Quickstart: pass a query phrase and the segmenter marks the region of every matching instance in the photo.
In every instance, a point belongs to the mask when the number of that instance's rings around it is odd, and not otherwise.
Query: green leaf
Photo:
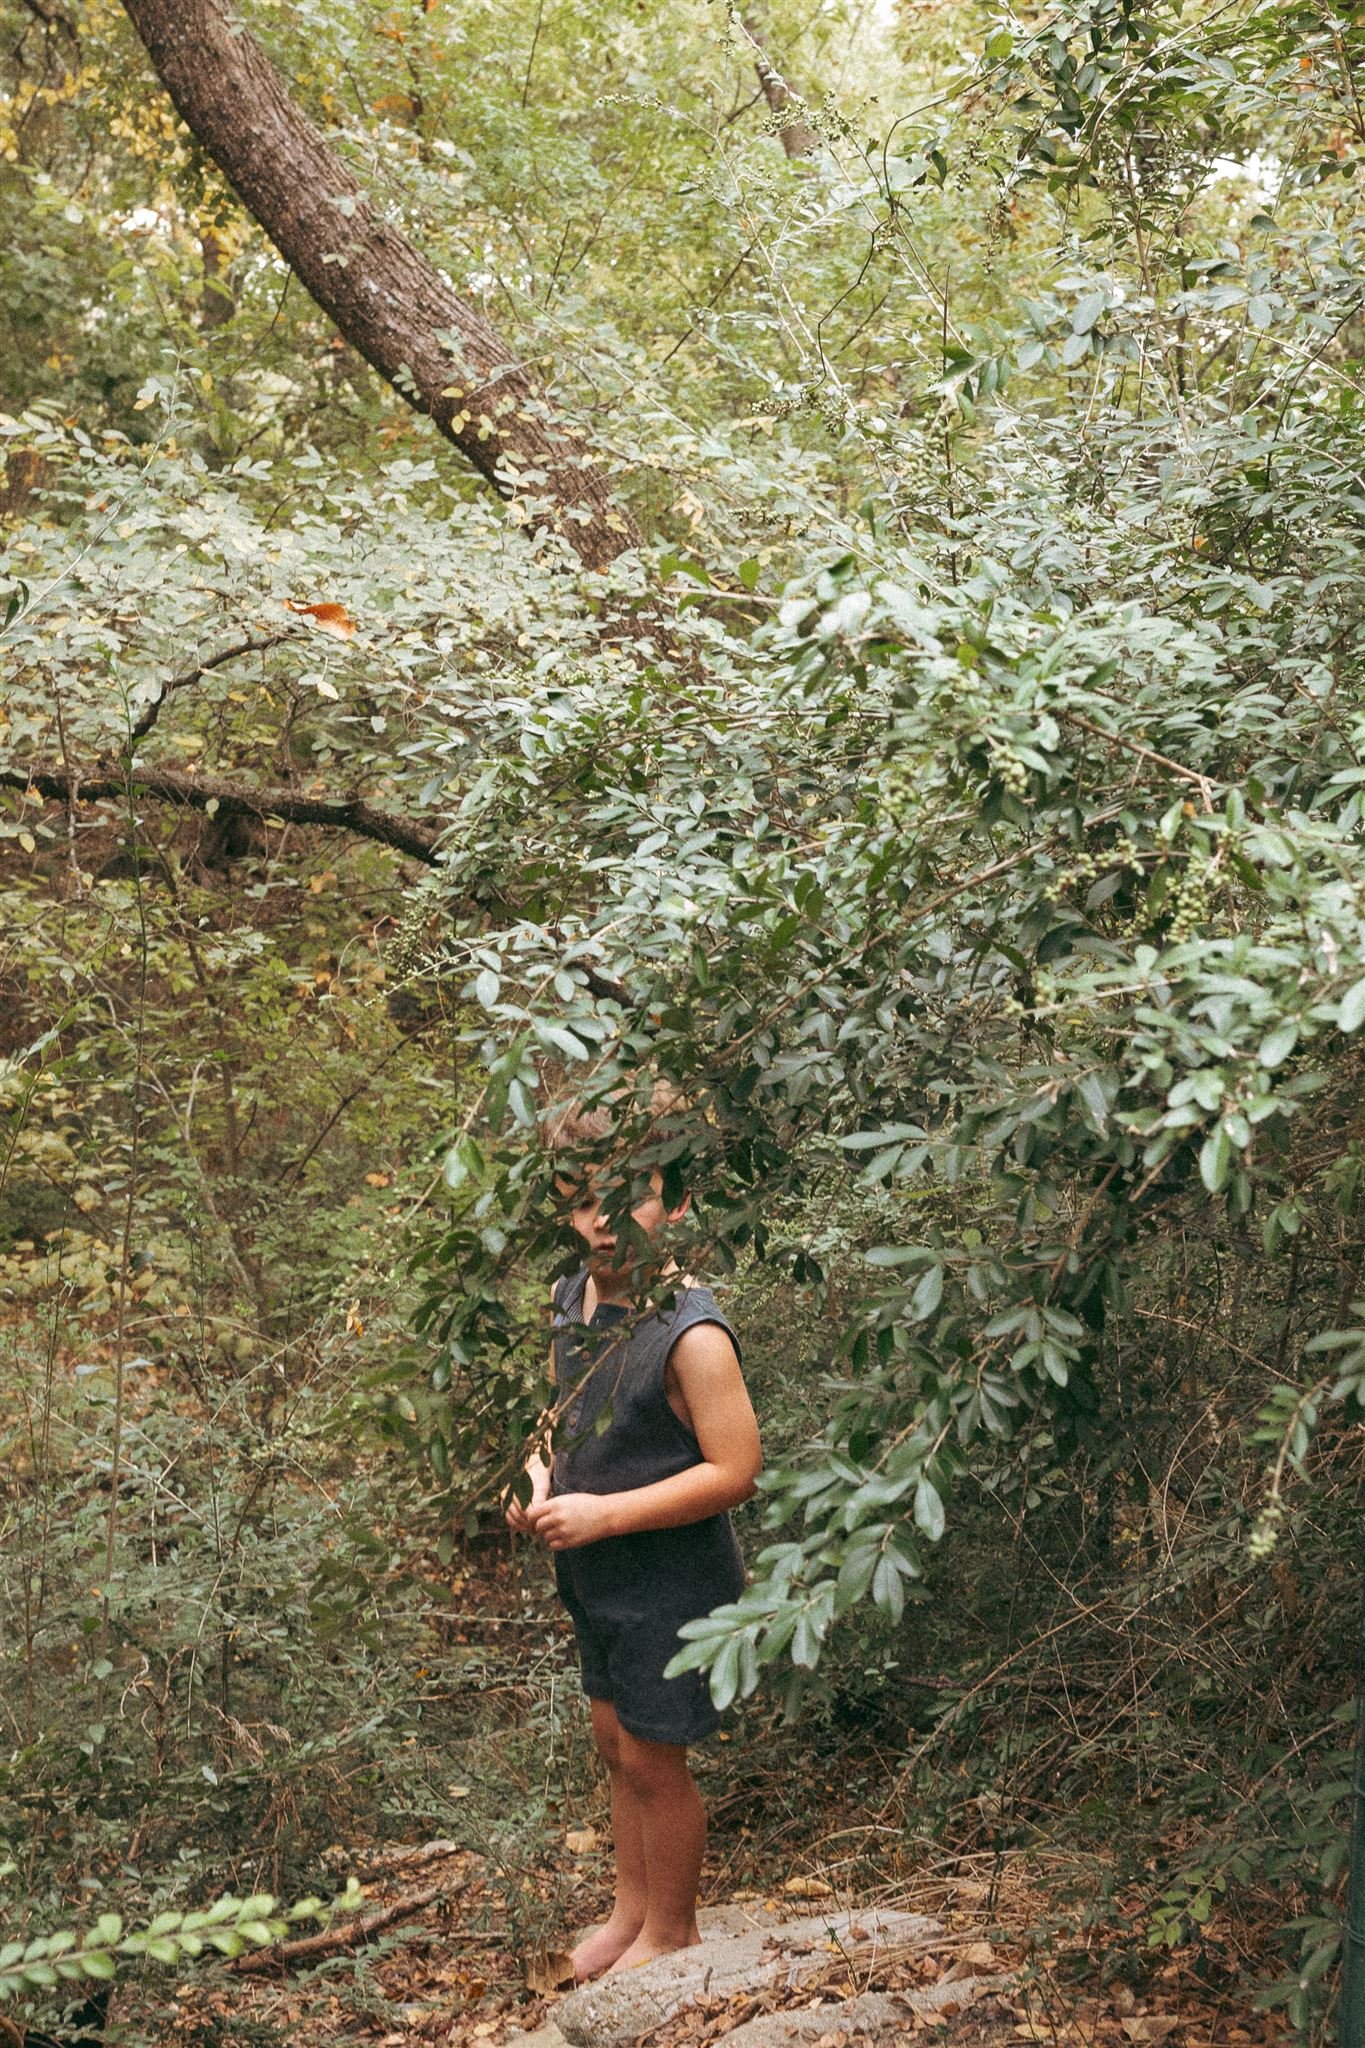
[[[734,1636],[726,1642],[711,1669],[709,1680],[710,1697],[717,1711],[723,1712],[732,1702],[738,1690],[740,1674],[740,1638]]]
[[[536,1020],[534,1027],[535,1034],[542,1044],[548,1048],[559,1051],[572,1059],[585,1061],[590,1058],[589,1049],[583,1041],[567,1028],[545,1020]]]
[[[943,1291],[943,1268],[935,1264],[926,1270],[916,1286],[909,1305],[909,1317],[912,1322],[924,1321],[937,1310],[941,1302]]]
[[[1293,1050],[1297,1041],[1299,1027],[1296,1019],[1287,1019],[1268,1033],[1262,1041],[1258,1053],[1258,1062],[1264,1068],[1273,1069],[1281,1065]]]
[[[1094,291],[1083,296],[1078,302],[1072,313],[1071,326],[1073,336],[1087,336],[1106,309],[1107,295],[1102,291]]]
[[[1339,1029],[1344,1033],[1353,1033],[1365,1020],[1365,978],[1354,984],[1342,1000],[1338,1014]]]
[[[937,1542],[942,1536],[945,1525],[944,1505],[936,1487],[927,1476],[921,1476],[917,1484],[914,1503],[914,1522],[932,1541]]]
[[[887,1612],[893,1622],[899,1622],[904,1612],[905,1596],[903,1579],[894,1553],[887,1549],[878,1561],[872,1584],[874,1602],[882,1611]]]
[[[1226,1131],[1221,1124],[1217,1130],[1204,1141],[1199,1158],[1199,1172],[1204,1185],[1212,1195],[1219,1193],[1225,1184],[1233,1155],[1233,1148]]]

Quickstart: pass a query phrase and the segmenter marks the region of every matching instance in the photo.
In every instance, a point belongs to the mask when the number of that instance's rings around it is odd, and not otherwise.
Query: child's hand
[[[527,1511],[527,1522],[533,1532],[544,1540],[552,1551],[571,1549],[597,1541],[610,1534],[608,1501],[604,1496],[587,1493],[565,1493],[531,1506]]]

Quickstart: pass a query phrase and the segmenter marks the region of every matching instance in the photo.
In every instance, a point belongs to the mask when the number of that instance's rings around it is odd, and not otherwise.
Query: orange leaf
[[[354,635],[356,629],[354,623],[343,604],[328,602],[308,604],[286,599],[287,608],[296,613],[310,618],[318,628],[337,638],[348,639]]]

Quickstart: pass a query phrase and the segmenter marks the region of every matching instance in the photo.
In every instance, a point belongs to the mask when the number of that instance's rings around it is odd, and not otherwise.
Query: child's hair
[[[625,1089],[615,1091],[604,1103],[588,1107],[575,1097],[550,1105],[545,1113],[542,1125],[546,1147],[554,1151],[584,1148],[597,1144],[610,1136],[617,1124],[609,1105],[630,1103]],[[639,1136],[646,1141],[656,1135],[664,1121],[685,1106],[681,1092],[670,1082],[659,1079],[653,1086],[645,1114],[646,1120]]]

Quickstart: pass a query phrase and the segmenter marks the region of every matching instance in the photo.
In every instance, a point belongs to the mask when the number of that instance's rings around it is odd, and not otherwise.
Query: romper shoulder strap
[[[669,1351],[685,1331],[699,1324],[710,1322],[723,1329],[729,1338],[742,1365],[743,1356],[739,1338],[708,1286],[694,1285],[680,1293],[676,1307],[667,1320],[667,1347]]]

